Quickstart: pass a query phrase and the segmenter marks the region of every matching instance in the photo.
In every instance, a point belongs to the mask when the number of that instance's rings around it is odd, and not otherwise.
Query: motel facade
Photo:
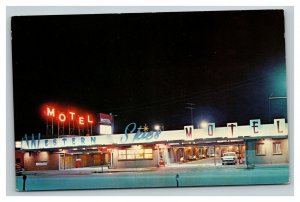
[[[194,128],[194,126],[184,126],[182,130],[175,130],[163,131],[159,130],[149,131],[144,131],[137,124],[133,123],[128,124],[123,134],[106,134],[82,136],[76,135],[67,135],[50,139],[40,139],[41,135],[26,136],[20,141],[16,142],[16,161],[22,164],[25,170],[31,171],[40,170],[60,170],[87,167],[96,167],[107,166],[110,168],[135,168],[169,166],[175,164],[183,164],[193,161],[201,161],[208,158],[220,159],[225,152],[236,152],[238,159],[238,164],[286,164],[289,162],[288,151],[288,123],[283,119],[274,119],[273,124],[262,124],[260,119],[249,120],[249,125],[238,125],[238,123],[228,123],[223,127],[215,127],[215,123],[209,123],[203,128]]]

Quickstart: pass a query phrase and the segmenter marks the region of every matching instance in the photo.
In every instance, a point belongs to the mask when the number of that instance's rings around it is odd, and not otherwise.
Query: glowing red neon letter
[[[84,125],[84,117],[79,117],[79,123],[80,125]]]
[[[90,116],[88,114],[88,122],[90,123],[94,123],[92,122],[94,121],[90,120]]]
[[[73,112],[69,112],[71,115],[71,120],[74,120],[74,117],[75,113]]]
[[[55,115],[55,110],[54,107],[51,111],[49,107],[47,107],[47,116],[51,116],[54,117]]]
[[[58,117],[61,122],[65,122],[66,118],[66,115],[62,113],[60,113]]]

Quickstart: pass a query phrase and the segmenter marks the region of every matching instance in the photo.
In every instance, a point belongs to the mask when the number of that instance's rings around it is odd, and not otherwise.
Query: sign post
[[[176,182],[178,188],[179,186],[179,174],[176,174]]]
[[[23,175],[23,191],[25,191],[26,182],[27,176],[25,175]]]

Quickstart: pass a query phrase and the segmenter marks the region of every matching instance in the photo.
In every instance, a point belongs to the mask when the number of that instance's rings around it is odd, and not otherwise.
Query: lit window
[[[133,154],[127,154],[126,158],[127,157],[126,159],[133,160],[135,159],[135,155]]]
[[[143,149],[134,149],[131,148],[127,149],[119,150],[119,160],[135,160],[148,159],[152,159],[153,157],[153,152],[151,148]]]
[[[132,151],[136,152],[135,153],[135,158],[138,159],[143,159],[144,157],[144,149],[140,149],[140,147],[138,147]]]
[[[145,153],[151,153],[152,155],[152,149],[144,149]]]
[[[273,143],[273,153],[274,155],[278,155],[282,154],[281,145],[281,143]]]
[[[264,143],[257,143],[256,146],[256,155],[266,155],[265,148],[265,147]]]
[[[128,152],[127,153],[127,155],[131,154],[129,155],[134,155],[135,154],[135,150],[129,149],[124,151]]]
[[[153,158],[153,154],[152,149],[145,149],[144,152],[144,158],[147,159],[152,159]]]
[[[119,150],[119,159],[126,160],[126,150]]]

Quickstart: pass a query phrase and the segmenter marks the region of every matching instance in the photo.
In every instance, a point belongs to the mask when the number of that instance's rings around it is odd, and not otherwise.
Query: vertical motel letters
[[[260,119],[253,119],[252,121],[251,119],[249,124],[251,128],[252,126],[253,132],[255,134],[259,133],[261,125],[261,123]]]

